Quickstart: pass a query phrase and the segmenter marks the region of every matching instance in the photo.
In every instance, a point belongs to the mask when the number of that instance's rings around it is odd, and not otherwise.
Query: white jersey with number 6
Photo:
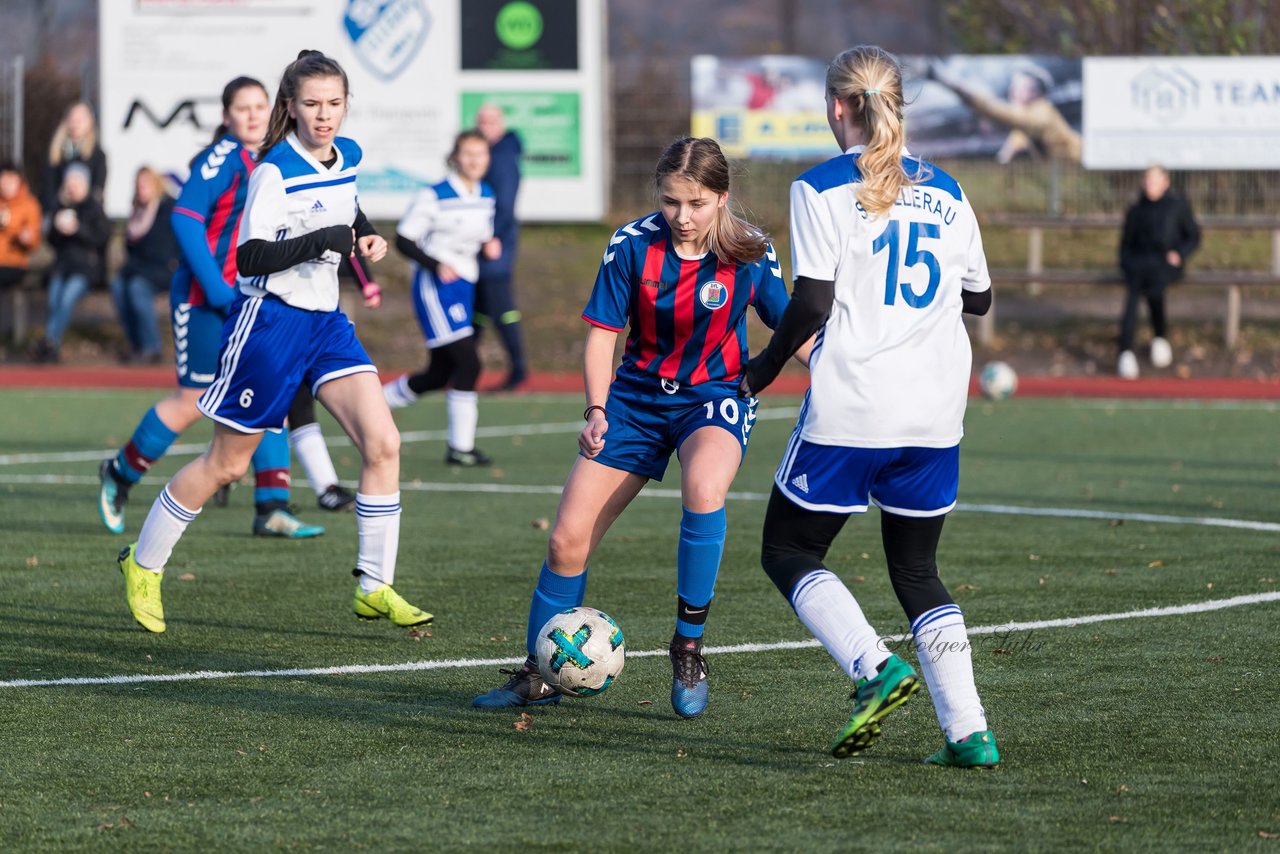
[[[831,314],[820,333],[810,361],[811,387],[801,419],[801,439],[818,444],[874,448],[899,447],[951,447],[961,439],[971,365],[971,348],[962,319],[962,290],[982,292],[991,285],[975,215],[957,182],[942,170],[902,153],[906,174],[920,177],[917,183],[906,186],[889,212],[872,218],[855,198],[862,178],[857,165],[864,146],[859,146],[806,172],[793,183],[790,191],[793,276],[835,282],[835,299]]]

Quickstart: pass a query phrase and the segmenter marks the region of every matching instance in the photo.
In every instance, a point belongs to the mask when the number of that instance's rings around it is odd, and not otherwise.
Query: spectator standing
[[[1169,173],[1162,166],[1151,166],[1144,172],[1141,195],[1126,213],[1120,247],[1120,263],[1126,282],[1126,301],[1121,321],[1118,375],[1125,379],[1137,379],[1139,375],[1138,361],[1133,350],[1139,300],[1144,297],[1148,305],[1153,332],[1150,354],[1152,365],[1157,368],[1167,368],[1172,362],[1172,350],[1166,336],[1165,292],[1167,287],[1181,278],[1187,258],[1199,247],[1200,229],[1187,201],[1171,190]]]
[[[37,346],[36,357],[37,361],[54,362],[59,360],[62,337],[70,323],[76,306],[92,284],[100,279],[102,253],[110,234],[110,224],[99,201],[92,193],[90,168],[82,163],[71,163],[65,170],[62,187],[49,220],[47,239],[56,256],[50,271],[48,301],[48,315],[44,339]]]
[[[71,105],[55,130],[50,145],[47,165],[44,174],[40,197],[41,204],[46,211],[55,205],[67,168],[74,163],[81,163],[89,169],[91,192],[98,201],[102,201],[107,174],[107,163],[105,154],[98,143],[96,121],[91,108],[87,103],[80,101]]]
[[[126,261],[111,283],[112,299],[130,347],[124,359],[134,362],[157,363],[162,359],[161,343],[154,301],[157,294],[168,293],[170,280],[177,267],[177,245],[170,220],[175,201],[167,193],[162,177],[150,167],[144,166],[137,171],[132,211],[125,225]]]
[[[506,129],[503,110],[495,104],[484,104],[476,113],[476,127],[490,145],[490,165],[482,180],[493,189],[495,201],[494,237],[501,243],[502,253],[493,259],[483,254],[479,260],[479,276],[476,289],[475,318],[479,330],[489,321],[495,325],[510,360],[510,370],[502,386],[503,390],[515,390],[525,381],[527,374],[520,323],[521,315],[516,306],[513,279],[517,249],[519,224],[514,211],[521,179],[520,164],[522,144],[516,132]]]
[[[7,305],[11,292],[22,284],[29,271],[30,257],[41,243],[41,206],[27,186],[17,165],[11,162],[2,162],[0,166],[0,299]]]

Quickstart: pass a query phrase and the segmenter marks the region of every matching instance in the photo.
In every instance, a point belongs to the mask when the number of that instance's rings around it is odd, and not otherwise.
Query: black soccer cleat
[[[558,703],[562,696],[560,692],[546,683],[541,674],[533,657],[528,657],[519,669],[514,670],[500,669],[501,673],[509,674],[510,678],[504,685],[479,696],[473,700],[472,706],[476,708],[503,708],[545,705]]]
[[[467,467],[484,466],[491,464],[492,459],[477,448],[470,451],[460,451],[448,446],[444,459],[445,464]]]
[[[354,509],[356,501],[356,494],[337,484],[333,484],[317,497],[318,507],[322,510],[333,512],[349,511]]]

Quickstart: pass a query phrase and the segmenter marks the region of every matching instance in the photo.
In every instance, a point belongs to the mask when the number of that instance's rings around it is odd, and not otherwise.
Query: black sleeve
[[[353,225],[357,237],[375,236],[379,235],[377,231],[360,208],[357,208],[356,216]]]
[[[962,290],[962,313],[980,316],[986,315],[991,308],[993,297],[992,290],[989,286],[986,290],[978,292]]]
[[[785,364],[825,322],[834,304],[834,281],[798,277],[795,282],[793,294],[766,348],[745,366],[739,392],[741,396],[750,397],[762,391],[775,379]]]
[[[335,225],[279,242],[256,239],[249,240],[239,246],[236,253],[236,262],[238,273],[250,276],[267,275],[285,270],[300,263],[317,258],[327,250],[331,250],[343,256],[350,255],[353,249],[352,228],[346,225]]]
[[[439,261],[429,256],[415,243],[397,232],[395,245],[397,250],[408,258],[434,274],[439,266]]]
[[[1198,249],[1201,239],[1201,230],[1193,215],[1189,202],[1182,200],[1179,206],[1178,241],[1177,250],[1185,263],[1186,259]]]
[[[1122,270],[1127,269],[1133,253],[1136,234],[1136,207],[1132,207],[1126,212],[1119,249],[1120,263]]]

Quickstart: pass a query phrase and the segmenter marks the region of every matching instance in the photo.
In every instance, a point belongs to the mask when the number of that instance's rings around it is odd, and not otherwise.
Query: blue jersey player
[[[477,130],[460,132],[448,159],[451,171],[444,181],[420,190],[397,227],[396,245],[400,252],[414,261],[413,304],[431,356],[427,369],[384,385],[384,395],[392,409],[408,406],[426,392],[450,386],[446,394],[449,438],[444,462],[461,466],[489,465],[490,458],[474,446],[478,415],[476,384],[480,371],[473,320],[480,257],[501,254],[501,244],[494,237],[495,201],[492,189],[482,179],[489,164],[489,144]]]
[[[939,578],[936,557],[944,521],[957,499],[960,447],[972,356],[961,313],[985,314],[991,304],[990,281],[975,214],[957,182],[943,171],[910,156],[904,147],[902,70],[894,56],[875,46],[860,46],[837,55],[827,69],[827,118],[844,153],[804,173],[792,185],[790,210],[795,292],[768,347],[748,364],[741,392],[747,397],[764,389],[795,349],[820,329],[810,360],[811,385],[793,435],[776,474],[763,531],[762,566],[805,625],[855,683],[854,708],[830,747],[837,759],[860,753],[881,733],[880,721],[918,690],[918,678],[909,663],[887,651],[847,586],[824,565],[828,550],[849,516],[877,505],[890,580],[909,622],[919,661],[946,742],[924,761],[943,766],[994,767],[1001,759],[976,689],[964,616]]]
[[[505,685],[474,699],[477,707],[523,706],[558,702],[559,694],[540,677],[533,657],[537,632],[554,613],[583,603],[588,559],[607,529],[650,479],[661,480],[673,450],[680,456],[683,513],[677,551],[677,620],[669,651],[673,672],[671,704],[680,717],[696,717],[706,709],[709,693],[702,638],[726,534],[725,499],[748,445],[757,402],[735,396],[746,356],[746,316],[751,307],[770,328],[777,323],[788,299],[774,251],[760,230],[736,217],[729,209],[729,167],[715,140],[686,138],[669,145],[656,165],[655,182],[661,210],[624,225],[609,241],[583,318],[590,324],[584,358],[587,423],[579,437],[580,455],[568,477],[530,609],[527,630],[528,658]],[[617,376],[610,382],[617,335],[631,326]]]
[[[125,530],[125,508],[131,487],[164,455],[176,439],[201,417],[195,402],[214,379],[223,323],[235,298],[235,245],[257,147],[265,133],[270,106],[267,93],[260,81],[241,76],[228,83],[222,94],[224,124],[213,143],[192,160],[191,172],[170,217],[180,248],[180,264],[171,281],[170,299],[178,389],[147,412],[124,447],[100,465],[99,514],[106,527],[117,535]],[[313,537],[325,532],[323,527],[305,524],[288,511],[290,479],[290,446],[285,434],[274,434],[263,441],[254,456],[256,513],[253,528],[255,535],[295,538]],[[329,459],[321,437],[317,454]]]
[[[236,249],[239,295],[224,325],[216,376],[197,402],[200,411],[215,421],[213,441],[206,451],[171,478],[152,507],[137,542],[121,552],[118,562],[125,579],[127,600],[134,618],[149,631],[162,632],[166,627],[160,592],[163,570],[184,531],[219,487],[240,477],[265,434],[281,430],[300,387],[307,387],[344,428],[363,457],[356,507],[358,538],[354,611],[364,619],[388,618],[402,627],[429,623],[433,617],[403,600],[392,587],[399,539],[399,437],[371,362],[338,302],[338,270],[341,259],[357,251],[374,263],[384,256],[388,247],[360,211],[355,188],[362,151],[354,141],[336,136],[348,106],[347,76],[339,64],[317,51],[304,51],[283,73],[263,146],[265,153],[251,176]]]

